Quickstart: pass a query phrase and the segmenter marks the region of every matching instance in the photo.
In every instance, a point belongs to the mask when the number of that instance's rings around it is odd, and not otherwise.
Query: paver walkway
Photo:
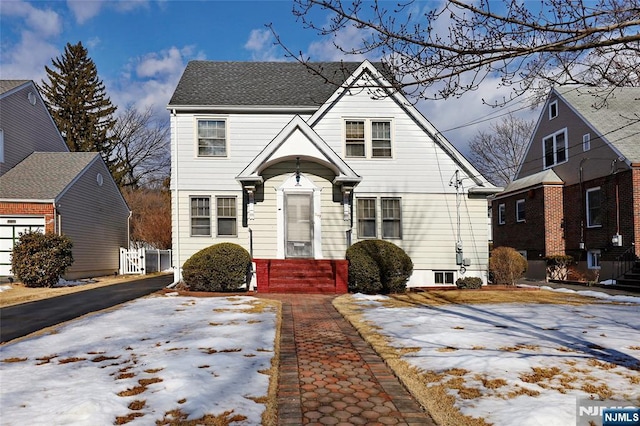
[[[332,305],[333,296],[319,295],[295,295],[265,294],[260,296],[283,301],[283,321],[281,333],[280,364],[280,378],[278,392],[278,425],[435,425],[431,419],[405,389],[382,360]]]

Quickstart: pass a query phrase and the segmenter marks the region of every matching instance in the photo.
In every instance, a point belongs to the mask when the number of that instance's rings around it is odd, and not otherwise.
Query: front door
[[[285,193],[285,217],[286,229],[285,236],[286,258],[313,258],[313,215],[312,192],[307,193]]]

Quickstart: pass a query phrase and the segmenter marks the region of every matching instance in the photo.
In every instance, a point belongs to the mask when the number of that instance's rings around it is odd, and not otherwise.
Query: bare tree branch
[[[640,0],[608,0],[590,1],[546,0],[523,2],[512,0],[496,1],[482,0],[478,3],[450,0],[440,3],[409,0],[403,3],[356,0],[294,0],[293,12],[305,28],[317,31],[320,35],[333,37],[333,43],[342,53],[354,55],[373,55],[380,58],[395,77],[389,89],[399,90],[418,99],[442,99],[460,96],[468,91],[476,90],[488,76],[500,78],[500,85],[512,87],[512,95],[504,103],[531,90],[546,90],[549,86],[569,83],[611,87],[640,85]],[[355,47],[340,45],[337,35],[351,26],[359,29],[362,37]],[[284,48],[288,56],[313,68],[310,57],[290,51],[271,25],[277,43]],[[329,20],[318,23],[314,19],[318,10],[329,14]],[[342,81],[325,75],[328,82],[341,85]],[[322,76],[322,70],[316,68],[314,72]]]

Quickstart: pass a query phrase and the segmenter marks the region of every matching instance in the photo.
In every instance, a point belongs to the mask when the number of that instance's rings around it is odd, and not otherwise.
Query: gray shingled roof
[[[85,152],[34,152],[20,163],[0,177],[0,199],[43,200],[55,200],[81,172],[98,157],[99,153]]]
[[[630,162],[640,162],[640,87],[624,87],[616,88],[609,94],[601,88],[594,97],[594,89],[578,89],[573,87],[558,90],[560,95],[610,143],[616,147]]]
[[[30,80],[0,80],[0,94],[3,94],[13,89],[26,83],[30,82]]]
[[[169,107],[188,106],[318,106],[325,102],[335,91],[337,87],[333,84],[324,81],[322,77],[313,74],[302,64],[295,62],[235,62],[191,61],[187,66],[169,103]],[[312,64],[322,67],[323,74],[343,83],[360,64],[359,62],[328,62]],[[375,63],[376,68],[384,72],[383,64]]]

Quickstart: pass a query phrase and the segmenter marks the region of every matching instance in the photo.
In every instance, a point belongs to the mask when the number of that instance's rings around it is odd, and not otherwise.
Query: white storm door
[[[285,236],[286,258],[313,258],[313,215],[312,192],[307,193],[285,193],[285,217],[286,229]]]

